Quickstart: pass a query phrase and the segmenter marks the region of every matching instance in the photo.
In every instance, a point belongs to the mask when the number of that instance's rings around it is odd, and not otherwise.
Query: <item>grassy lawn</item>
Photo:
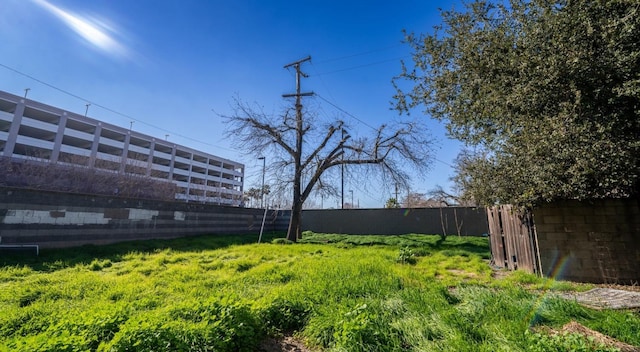
[[[440,244],[437,236],[421,235],[385,236],[350,236],[307,233],[299,244],[287,244],[275,234],[267,237],[258,245],[256,236],[203,236],[173,240],[134,242],[105,246],[86,246],[72,249],[42,250],[40,257],[24,254],[0,257],[0,351],[257,351],[260,342],[268,336],[293,335],[312,349],[332,351],[612,351],[576,334],[549,335],[548,328],[558,328],[572,320],[626,343],[640,346],[640,316],[638,312],[589,309],[554,295],[559,290],[586,290],[589,286],[544,279],[518,272],[494,279],[488,263],[490,255],[487,238],[450,237]]]

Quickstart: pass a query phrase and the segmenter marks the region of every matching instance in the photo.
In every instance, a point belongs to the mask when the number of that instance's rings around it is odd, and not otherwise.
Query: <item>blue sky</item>
[[[354,134],[367,135],[372,130],[359,121],[375,126],[398,118],[398,113],[390,109],[394,92],[391,79],[400,72],[400,59],[409,60],[409,47],[401,43],[404,29],[415,32],[430,32],[440,21],[439,8],[461,7],[457,1],[296,1],[140,0],[0,0],[0,89],[20,96],[30,87],[27,97],[74,112],[83,114],[89,101],[88,116],[161,138],[166,138],[190,147],[242,162],[246,165],[245,188],[259,185],[262,163],[234,148],[232,141],[224,138],[224,126],[218,114],[229,114],[231,101],[236,96],[247,102],[256,102],[275,114],[290,102],[280,96],[295,91],[295,76],[284,65],[310,55],[313,61],[302,68],[310,77],[302,81],[303,91],[315,91],[321,98],[313,98],[321,114],[328,117],[340,116],[353,126]],[[449,166],[462,145],[447,138],[442,124],[425,116],[413,113],[427,121],[435,147],[436,159],[430,173],[414,179],[412,191],[425,192],[438,184],[448,188],[452,171]],[[346,180],[345,189],[352,189],[361,207],[381,207],[395,190],[372,185],[364,188],[362,180]],[[325,208],[338,205],[325,202]]]

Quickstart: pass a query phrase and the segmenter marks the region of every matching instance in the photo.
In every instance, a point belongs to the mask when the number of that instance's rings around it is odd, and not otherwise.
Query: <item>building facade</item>
[[[234,206],[242,205],[244,174],[244,164],[212,155],[167,141],[103,122],[5,92],[0,91],[0,156],[14,160],[30,160],[79,167],[85,167],[106,172],[142,176],[153,179],[173,182],[177,187],[175,199]]]

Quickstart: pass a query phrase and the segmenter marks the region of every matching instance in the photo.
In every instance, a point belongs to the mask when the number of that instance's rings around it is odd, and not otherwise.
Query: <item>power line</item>
[[[330,101],[323,97],[319,94],[315,92],[315,95],[338,110],[345,114],[349,116],[375,131],[379,130],[378,129],[365,122],[354,115],[348,112]],[[434,160],[443,164],[450,167],[454,167],[452,165],[446,162],[436,158],[433,158]]]
[[[382,64],[407,58],[409,58],[412,56],[406,55],[404,56],[398,57],[390,59],[368,63],[341,69],[331,71],[323,72],[316,74],[318,76],[325,75],[342,72],[358,69],[371,66]]]
[[[336,100],[335,99],[331,93],[331,92],[327,84],[324,80],[321,75],[317,74],[317,70],[315,65],[311,61],[311,66],[316,74],[314,77],[318,77],[321,83],[325,88],[327,91],[329,95],[332,100]]]
[[[55,90],[72,97],[85,102],[88,110],[88,106],[95,106],[112,113],[140,123],[164,132],[169,132],[173,135],[194,142],[213,147],[234,152],[238,152],[238,150],[230,149],[199,140],[194,138],[179,134],[164,128],[151,124],[127,114],[118,111],[87,99],[39,79],[33,76],[8,66],[0,63],[1,67],[28,78]]]
[[[378,129],[374,127],[350,113],[338,106],[322,96],[320,94],[316,93],[315,95],[341,112],[352,118],[356,120],[362,124],[372,129],[372,130],[376,130]]]
[[[362,56],[378,52],[380,52],[384,51],[405,45],[401,43],[398,43],[398,44],[390,46],[374,49],[367,51],[354,54],[347,55],[339,57],[322,60],[317,62],[317,63],[321,64],[325,63],[338,61],[348,59],[355,57]]]

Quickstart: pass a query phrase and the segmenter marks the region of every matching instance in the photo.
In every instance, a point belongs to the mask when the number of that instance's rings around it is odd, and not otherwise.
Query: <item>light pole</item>
[[[262,160],[263,161],[262,178],[261,197],[261,208],[263,208],[264,197],[265,189],[264,190],[265,184],[265,171],[266,161],[266,157],[262,156],[264,157],[259,157],[258,160]]]
[[[353,210],[354,206],[354,203],[353,190],[349,190],[349,191],[351,194],[351,207]]]

